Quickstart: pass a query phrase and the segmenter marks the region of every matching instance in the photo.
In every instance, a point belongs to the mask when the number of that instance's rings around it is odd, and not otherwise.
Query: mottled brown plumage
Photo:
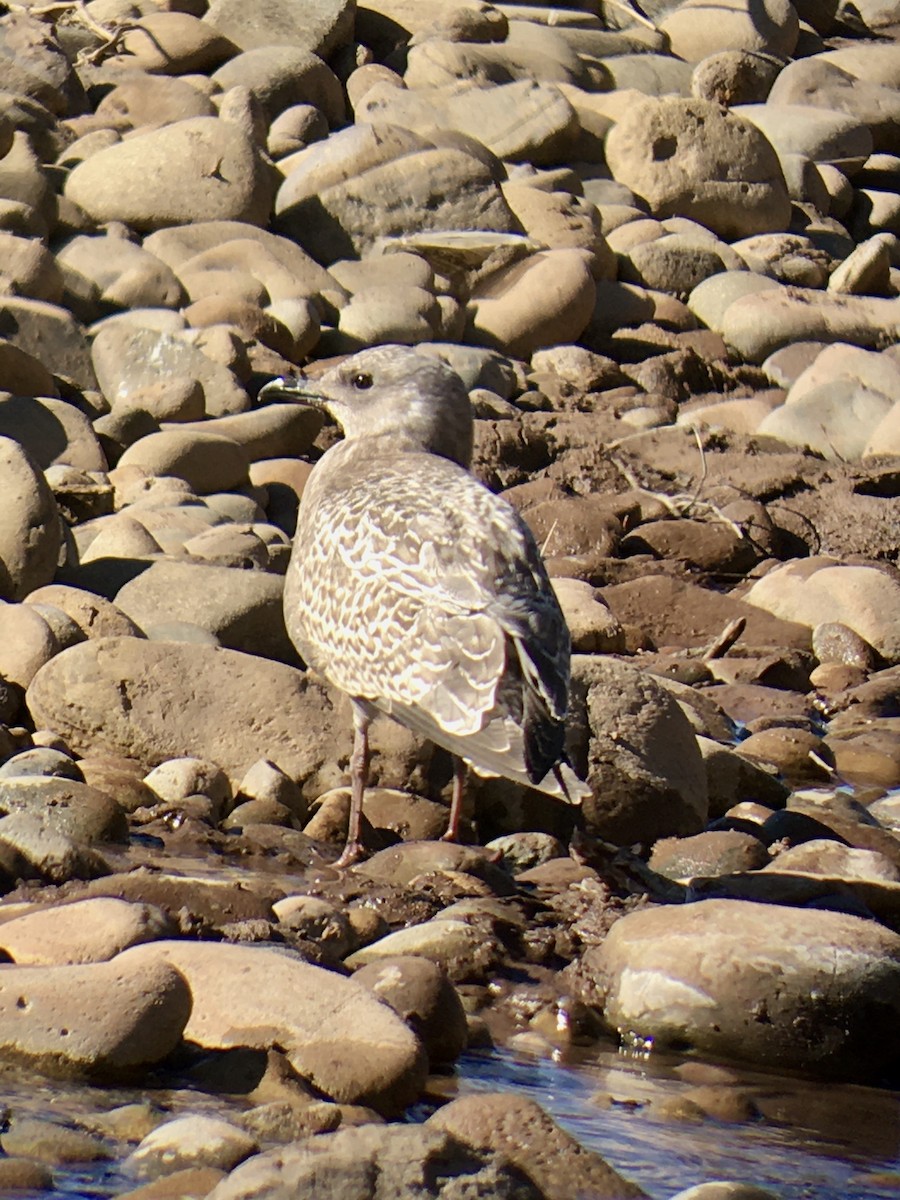
[[[303,495],[285,589],[286,629],[306,662],[353,699],[357,736],[353,765],[354,805],[344,864],[360,856],[358,821],[368,764],[367,726],[377,712],[385,713],[452,752],[482,774],[501,775],[576,803],[587,791],[564,762],[564,725],[568,692],[570,643],[568,631],[530,531],[510,505],[490,492],[470,474],[473,417],[462,381],[441,361],[404,347],[392,346],[363,351],[315,380],[275,381],[266,388],[298,396],[328,411],[346,434],[317,464]],[[456,836],[462,775],[458,771],[449,834]]]

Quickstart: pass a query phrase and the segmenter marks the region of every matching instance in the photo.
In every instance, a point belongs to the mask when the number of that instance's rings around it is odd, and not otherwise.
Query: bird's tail
[[[552,775],[557,786],[551,794],[560,795],[569,803],[573,805],[579,805],[585,800],[592,796],[592,792],[586,783],[579,778],[566,762],[560,762],[551,770],[539,786],[541,790],[550,791],[545,785]]]

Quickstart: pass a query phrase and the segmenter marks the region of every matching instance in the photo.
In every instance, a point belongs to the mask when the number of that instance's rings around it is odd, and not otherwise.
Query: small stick
[[[727,624],[720,633],[710,644],[706,650],[701,653],[701,657],[705,660],[717,659],[725,656],[730,649],[740,637],[744,631],[747,622],[745,617],[738,617]]]

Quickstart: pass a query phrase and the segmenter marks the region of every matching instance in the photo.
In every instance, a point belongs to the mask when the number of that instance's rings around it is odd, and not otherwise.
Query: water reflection
[[[897,1200],[900,1195],[900,1108],[897,1093],[862,1087],[816,1084],[793,1078],[727,1068],[720,1077],[750,1102],[757,1115],[740,1123],[713,1119],[680,1102],[690,1090],[680,1072],[685,1064],[662,1056],[638,1061],[610,1052],[565,1063],[496,1049],[467,1053],[458,1065],[461,1091],[510,1089],[526,1094],[547,1108],[558,1122],[656,1200],[666,1200],[681,1189],[710,1180],[730,1179],[768,1188],[784,1200]]]

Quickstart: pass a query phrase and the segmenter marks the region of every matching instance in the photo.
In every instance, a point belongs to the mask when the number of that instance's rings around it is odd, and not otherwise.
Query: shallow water
[[[655,1054],[648,1059],[625,1056],[608,1047],[573,1053],[566,1061],[496,1048],[464,1054],[454,1071],[459,1092],[511,1090],[533,1097],[584,1145],[597,1151],[626,1178],[640,1185],[655,1200],[667,1200],[680,1190],[705,1181],[729,1179],[766,1187],[783,1200],[899,1200],[900,1188],[900,1094],[886,1090],[835,1084],[816,1084],[802,1079],[728,1068],[729,1086],[750,1097],[765,1115],[741,1124],[714,1120],[680,1120],[662,1115],[662,1108],[690,1087],[677,1073],[684,1060]],[[15,1113],[61,1120],[144,1098],[173,1111],[186,1110],[234,1117],[241,1103],[197,1092],[89,1088],[7,1076],[2,1098]],[[54,1169],[55,1189],[40,1193],[16,1193],[20,1200],[105,1200],[130,1190],[138,1183],[112,1162]],[[420,1119],[428,1114],[424,1106],[409,1117]]]
[[[526,1057],[507,1050],[468,1053],[458,1063],[462,1091],[511,1089],[537,1099],[579,1142],[598,1152],[625,1177],[640,1185],[655,1200],[666,1200],[680,1190],[706,1181],[728,1179],[768,1188],[785,1200],[899,1200],[900,1188],[900,1094],[880,1089],[821,1084],[762,1073],[739,1073],[740,1085],[770,1113],[781,1114],[782,1120],[762,1118],[739,1124],[708,1119],[698,1122],[660,1119],[652,1114],[653,1099],[675,1099],[686,1086],[674,1073],[678,1060],[629,1058],[609,1052],[566,1065],[546,1058]],[[602,1106],[592,1100],[599,1092],[606,1099]]]

